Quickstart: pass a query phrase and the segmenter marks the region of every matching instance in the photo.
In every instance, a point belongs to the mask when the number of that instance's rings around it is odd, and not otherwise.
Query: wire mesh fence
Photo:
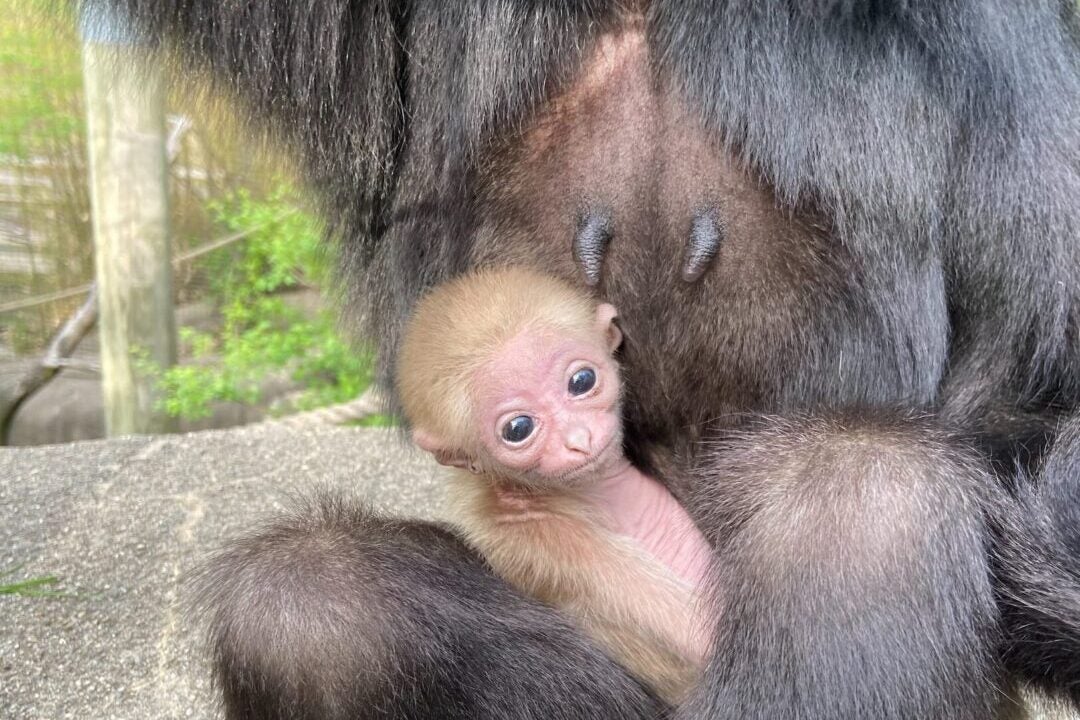
[[[46,295],[59,289],[88,283],[92,274],[92,243],[89,227],[89,202],[78,43],[71,26],[60,19],[48,22],[39,4],[30,0],[3,0],[9,6],[0,15],[0,303]],[[12,311],[0,316],[0,352],[13,355],[38,351],[51,331],[80,301],[78,297],[66,297]]]
[[[56,340],[67,322],[78,315],[95,280],[82,53],[74,17],[58,11],[60,4],[47,0],[0,0],[0,436],[4,431],[5,389],[25,384],[27,364],[56,354]],[[181,332],[181,363],[209,366],[216,357],[254,352],[232,337],[208,341],[206,332],[228,325],[236,336],[240,322],[227,316],[229,303],[235,304],[237,273],[253,263],[281,263],[281,258],[263,257],[281,246],[304,248],[312,229],[308,220],[286,220],[295,212],[308,218],[297,193],[280,191],[294,186],[287,155],[276,148],[269,154],[262,139],[253,140],[231,122],[235,109],[184,86],[170,90],[166,113],[166,147],[174,295]],[[280,305],[259,301],[280,331],[279,344],[294,343],[296,334],[308,331],[323,348],[305,353],[311,358],[333,355],[338,366],[309,371],[317,385],[320,373],[339,372],[343,366],[366,379],[366,367],[345,362],[336,340],[304,323],[324,309],[317,286],[325,281],[325,273],[300,270],[301,258],[293,277],[278,284],[274,293],[296,296]],[[251,400],[245,390],[222,388],[229,383],[266,384],[263,379],[222,379],[228,372],[220,371],[185,382],[183,373],[172,373],[181,395],[200,385],[214,384],[224,398]],[[99,371],[92,333],[59,362],[67,374],[81,373],[91,379]],[[323,397],[326,402],[340,401],[349,392],[359,395],[368,380],[362,379]],[[250,253],[240,247],[253,242],[262,244]],[[181,396],[178,412],[191,411]],[[264,355],[275,355],[276,347],[262,348]]]
[[[73,17],[56,14],[55,5],[39,0],[0,0],[0,67],[0,355],[15,356],[38,353],[61,322],[74,311],[92,280],[93,262],[83,88],[79,41]],[[243,146],[212,111],[176,92],[170,101],[166,131],[170,184],[170,219],[174,252],[181,257],[223,234],[214,224],[207,208],[241,188],[265,192],[268,177],[288,170],[268,167],[264,154]],[[177,263],[174,282],[178,303],[192,302],[204,294],[206,279],[199,262]]]

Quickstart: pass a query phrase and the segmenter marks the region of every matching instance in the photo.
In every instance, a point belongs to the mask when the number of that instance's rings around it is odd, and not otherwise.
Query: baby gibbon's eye
[[[568,389],[571,395],[578,396],[585,394],[595,386],[596,380],[596,375],[593,369],[586,367],[574,373],[570,379],[568,385]]]
[[[513,418],[506,423],[502,430],[502,435],[503,439],[510,443],[520,443],[527,439],[533,431],[534,427],[534,421],[530,416],[524,415],[520,415]]]

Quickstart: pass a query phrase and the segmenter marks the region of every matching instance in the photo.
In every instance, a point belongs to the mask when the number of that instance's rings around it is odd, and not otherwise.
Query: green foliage
[[[51,4],[38,0],[8,0],[8,6],[0,16],[0,153],[28,157],[45,151],[52,142],[65,142],[82,131],[81,82],[81,66],[77,43],[71,42],[63,30],[70,34],[69,18],[59,19],[47,15]]]
[[[302,410],[356,398],[371,382],[371,354],[355,352],[337,331],[334,313],[324,309],[308,313],[288,303],[280,292],[302,285],[322,286],[330,280],[330,260],[321,241],[320,225],[308,214],[298,210],[289,188],[281,188],[266,200],[257,200],[241,191],[224,202],[212,204],[211,210],[220,226],[231,232],[251,231],[247,238],[209,254],[207,263],[211,295],[224,319],[219,333],[208,333],[181,327],[180,340],[188,347],[197,362],[160,371],[158,381],[163,394],[162,408],[174,417],[195,418],[209,416],[214,401],[234,401],[251,404],[260,401],[260,387],[269,374],[284,372],[306,389],[297,406]]]
[[[5,340],[11,349],[18,355],[26,355],[39,349],[44,341],[40,332],[36,331],[38,326],[33,319],[21,313],[10,313],[5,320],[7,324]]]

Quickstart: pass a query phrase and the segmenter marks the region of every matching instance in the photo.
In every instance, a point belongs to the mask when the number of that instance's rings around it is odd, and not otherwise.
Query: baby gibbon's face
[[[566,485],[601,471],[623,457],[618,367],[599,336],[595,343],[543,333],[524,331],[507,343],[479,371],[472,382],[477,400],[476,412],[481,442],[498,472],[523,482],[540,485],[555,483]]]

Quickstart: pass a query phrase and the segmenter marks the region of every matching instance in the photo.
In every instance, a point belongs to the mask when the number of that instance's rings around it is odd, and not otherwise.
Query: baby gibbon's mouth
[[[566,472],[562,477],[563,481],[576,481],[580,479],[583,474],[606,457],[608,452],[614,443],[616,438],[612,437],[606,445],[597,452],[593,454],[591,458],[575,468]]]

